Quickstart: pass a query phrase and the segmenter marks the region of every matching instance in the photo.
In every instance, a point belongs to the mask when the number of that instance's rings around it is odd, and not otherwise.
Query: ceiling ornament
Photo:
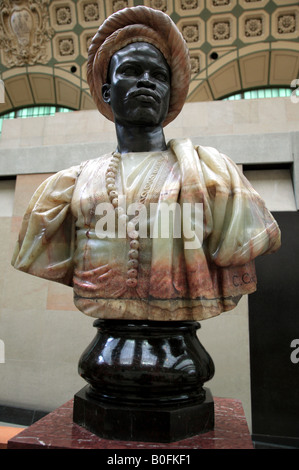
[[[50,40],[54,33],[53,29],[48,26],[48,8],[49,0],[1,0],[0,5],[0,48],[3,49],[4,57],[8,67],[27,65],[32,65],[36,63],[46,63],[49,59],[46,52],[46,43]]]
[[[263,23],[262,18],[258,17],[259,18],[252,18],[246,19],[245,24],[245,36],[248,37],[252,37],[261,36],[263,32]]]
[[[167,12],[167,0],[150,0],[150,5],[148,5],[152,8],[160,10],[165,13]]]
[[[89,3],[84,5],[83,14],[84,12],[84,19],[86,22],[95,21],[99,20],[99,7],[97,3]]]
[[[294,33],[296,30],[296,18],[295,13],[293,14],[284,14],[278,17],[278,33],[283,34],[290,33]]]

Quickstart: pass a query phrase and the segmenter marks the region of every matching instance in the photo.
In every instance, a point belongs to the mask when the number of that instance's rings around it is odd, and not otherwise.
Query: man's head
[[[107,77],[107,83],[102,87],[104,101],[111,106],[115,122],[119,124],[126,125],[156,126],[161,125],[165,120],[168,113],[170,95],[171,73],[168,65],[160,51],[154,46],[148,43],[139,42],[130,44],[119,50],[112,56],[109,67]]]
[[[114,112],[111,107],[112,103],[107,95],[107,87],[102,90],[103,85],[109,84],[113,77],[112,68],[115,69],[115,63],[124,58],[122,51],[131,44],[131,52],[134,44],[147,44],[146,54],[157,49],[165,63],[167,63],[170,71],[171,79],[169,94],[169,106],[163,122],[164,126],[173,120],[179,113],[186,99],[189,86],[191,68],[188,48],[181,34],[176,26],[168,16],[160,11],[141,6],[121,10],[113,14],[101,25],[90,46],[87,68],[87,78],[93,98],[100,112],[110,120],[114,122]],[[143,45],[141,49],[145,50]]]

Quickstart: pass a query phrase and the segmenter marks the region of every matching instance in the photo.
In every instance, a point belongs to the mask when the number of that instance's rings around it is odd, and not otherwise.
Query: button
[[[127,264],[128,268],[130,269],[134,268],[134,269],[138,267],[138,263],[139,264],[137,259],[130,259]]]
[[[126,280],[126,285],[129,287],[136,287],[137,285],[137,279],[130,279],[132,278]]]
[[[134,239],[132,240],[131,240],[130,244],[130,248],[133,249],[138,250],[140,245],[138,241]]]
[[[116,198],[117,198],[118,195],[116,191],[114,190],[113,190],[109,192],[109,196],[111,199]]]
[[[110,171],[112,170],[108,171],[106,174],[106,177],[111,177],[115,179],[115,176],[117,172],[116,170]]]
[[[132,259],[138,259],[139,254],[138,250],[132,249],[130,249],[128,255],[129,253],[129,258]]]
[[[139,232],[135,230],[134,231],[130,231],[130,233],[128,229],[128,236],[132,239],[138,239],[139,237]]]
[[[110,164],[109,162],[108,171],[113,171],[115,172],[118,168],[118,163],[116,162],[111,162]]]
[[[107,185],[111,184],[115,184],[115,178],[113,177],[107,177],[106,179],[106,183]]]
[[[137,278],[138,273],[137,270],[138,269],[129,269],[127,273],[128,277],[131,278]]]

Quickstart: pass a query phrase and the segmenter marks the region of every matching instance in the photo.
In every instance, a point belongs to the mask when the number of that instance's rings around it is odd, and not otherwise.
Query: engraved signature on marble
[[[257,283],[257,279],[255,275],[251,275],[250,273],[246,272],[245,271],[242,275],[242,276],[235,274],[232,277],[232,281],[234,286],[237,287],[243,284]]]

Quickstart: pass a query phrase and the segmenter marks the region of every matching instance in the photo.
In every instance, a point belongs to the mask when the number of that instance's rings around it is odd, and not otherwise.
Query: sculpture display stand
[[[169,452],[176,456],[180,453],[189,455],[195,451],[195,456],[198,465],[198,457],[197,450],[208,449],[212,450],[231,449],[253,449],[253,444],[250,435],[242,404],[239,400],[224,398],[214,397],[215,415],[215,425],[213,430],[206,433],[190,437],[186,439],[170,443],[112,440],[104,439],[73,422],[73,409],[74,399],[70,400],[41,419],[8,441],[8,449],[70,449],[74,450],[87,449],[102,450],[97,455],[97,464],[102,461],[106,466],[108,456],[121,455],[122,450],[127,455],[133,456],[138,454],[144,457],[144,452],[159,455]],[[149,457],[148,463],[152,462]]]
[[[84,427],[95,434],[106,439],[165,442],[172,442],[212,430],[214,426],[214,403],[210,391],[202,386],[215,374],[213,361],[198,339],[196,331],[201,327],[197,322],[116,321],[112,320],[96,320],[94,326],[98,329],[95,338],[82,355],[79,362],[79,374],[89,383],[75,395],[73,416],[74,422]]]

